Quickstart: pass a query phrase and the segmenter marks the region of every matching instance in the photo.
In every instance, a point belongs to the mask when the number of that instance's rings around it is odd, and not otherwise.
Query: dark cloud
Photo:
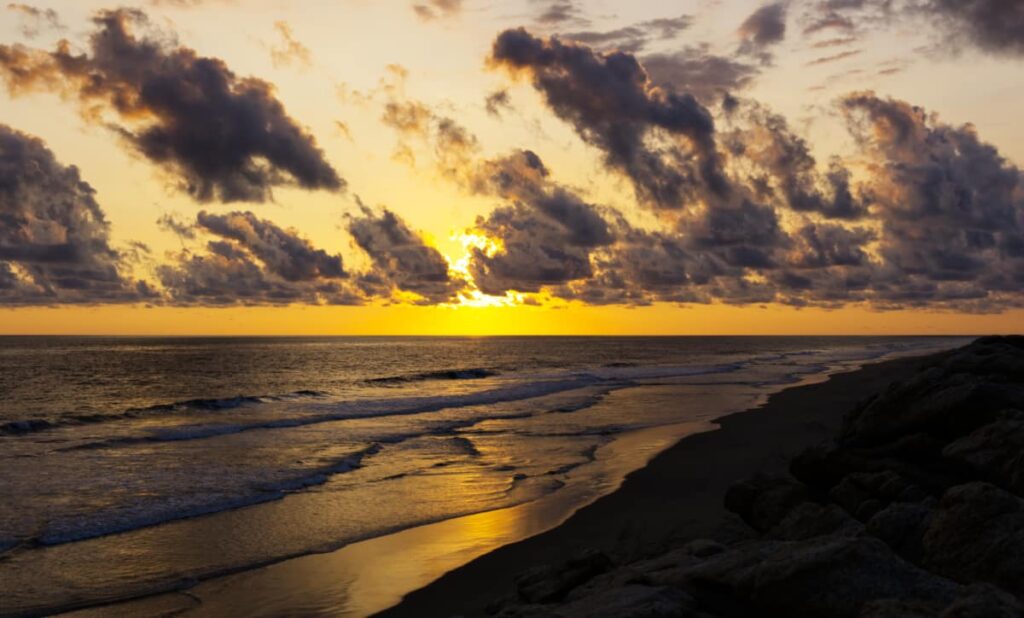
[[[77,167],[61,165],[42,141],[0,124],[0,305],[29,305],[84,304],[147,301],[155,296],[145,283],[130,280],[124,255],[110,246],[109,225],[90,185],[81,179]]]
[[[540,39],[521,29],[502,32],[494,43],[491,58],[492,65],[504,67],[515,73],[525,73],[556,115],[571,124],[583,140],[602,150],[609,166],[627,176],[632,182],[640,201],[657,208],[680,209],[704,192],[724,196],[729,190],[715,145],[715,127],[711,114],[691,95],[667,91],[654,85],[634,56],[623,52],[598,53],[585,46],[563,42],[556,38]]]
[[[755,103],[747,102],[743,108],[744,127],[729,134],[728,140],[732,153],[754,168],[750,184],[757,199],[778,201],[779,205],[798,212],[812,212],[831,218],[852,220],[868,216],[868,206],[863,196],[855,196],[850,185],[850,173],[838,160],[832,160],[826,173],[820,173],[818,164],[805,140],[793,132],[785,118]]]
[[[420,19],[427,21],[455,16],[461,13],[462,10],[463,0],[429,0],[424,3],[413,4],[413,10]]]
[[[996,54],[1018,56],[1024,53],[1024,5],[1016,0],[846,0],[842,1],[825,1],[810,3],[803,18],[805,35],[827,32],[840,32],[857,36],[864,32],[895,25],[919,28],[924,25],[933,29],[939,41],[935,46],[955,52],[967,46]]]
[[[206,232],[234,242],[236,246],[250,253],[261,261],[269,272],[289,282],[304,281],[319,279],[341,279],[347,277],[340,255],[331,255],[320,249],[316,249],[293,230],[285,230],[270,222],[259,218],[250,212],[236,212],[223,215],[212,214],[204,211],[197,215],[197,226]]]
[[[485,99],[485,107],[488,113],[493,116],[501,116],[503,110],[511,109],[512,107],[510,94],[507,89],[499,89],[487,95]]]
[[[278,68],[294,66],[300,68],[309,68],[312,64],[312,54],[308,47],[295,37],[290,25],[286,22],[278,20],[274,24],[274,28],[278,36],[278,41],[270,46],[270,54],[273,65]]]
[[[806,66],[811,66],[827,64],[839,61],[860,55],[864,50],[850,50],[827,56],[817,58],[806,63]]]
[[[560,38],[581,43],[603,51],[615,50],[631,52],[638,52],[645,48],[653,40],[665,40],[675,38],[678,34],[691,26],[693,19],[688,14],[673,18],[660,18],[641,22],[628,26],[608,31],[584,31],[559,34]]]
[[[690,46],[670,54],[651,54],[640,59],[652,82],[657,85],[673,91],[690,93],[706,105],[719,102],[728,94],[744,88],[758,75],[759,69],[752,65],[730,58],[710,53],[707,46]]]
[[[1024,242],[1024,190],[1019,169],[1004,158],[994,147],[980,140],[973,126],[954,127],[940,123],[921,109],[900,101],[880,98],[869,92],[847,96],[842,103],[853,131],[865,153],[875,161],[869,188],[883,228],[879,250],[888,270],[879,292],[883,300],[912,303],[953,302],[969,297],[988,298],[994,304],[1020,292],[1024,277],[1024,261],[1020,249]]]
[[[210,238],[202,252],[183,251],[173,263],[158,266],[157,275],[166,292],[168,302],[173,304],[221,306],[232,305],[336,304],[356,304],[364,301],[360,295],[352,291],[340,255],[332,255],[314,246],[294,230],[286,230],[249,212],[233,212],[222,215],[200,212],[191,233],[191,237],[201,234]]]
[[[479,289],[487,294],[504,295],[507,291],[536,292],[544,287],[586,278],[592,275],[590,256],[595,249],[613,244],[615,232],[598,207],[585,201],[573,191],[550,180],[548,170],[533,151],[518,151],[506,157],[481,162],[475,167],[469,189],[477,193],[495,196],[507,202],[486,216],[478,218],[474,229],[488,237],[500,239],[500,247],[492,250],[477,247],[471,254],[470,270]]]
[[[385,207],[375,211],[360,203],[360,214],[348,218],[347,228],[357,245],[372,259],[373,269],[360,277],[360,283],[369,294],[390,298],[392,289],[417,294],[421,304],[436,304],[456,301],[459,293],[467,284],[449,269],[447,261],[437,249],[426,244],[420,236],[411,230],[401,218]]]
[[[760,50],[777,44],[785,40],[786,30],[787,6],[786,2],[777,2],[764,5],[757,10],[744,21],[739,28],[738,33],[744,40],[744,45],[751,50]]]
[[[145,15],[133,9],[100,12],[94,19],[97,29],[90,38],[90,53],[74,55],[65,41],[52,53],[15,46],[0,46],[0,69],[10,91],[15,94],[28,90],[56,90],[79,98],[90,118],[103,123],[103,112],[112,113],[125,124],[112,126],[136,151],[174,176],[180,188],[199,201],[263,201],[270,198],[272,187],[294,185],[307,189],[339,190],[345,185],[317,146],[313,137],[288,116],[269,83],[258,79],[237,77],[220,59],[198,56],[194,50],[154,37],[138,38],[131,29],[147,24]]]
[[[569,24],[588,25],[589,21],[584,15],[582,10],[578,7],[575,0],[530,0],[534,4],[539,5],[540,11],[536,16],[536,22],[541,25],[558,26]]]
[[[979,48],[991,52],[1012,55],[1024,55],[1024,5],[1018,0],[923,0],[917,3],[917,10],[927,13],[949,32],[958,38],[965,38]]]
[[[158,227],[174,234],[182,240],[194,240],[196,236],[195,228],[191,223],[184,221],[173,215],[169,214],[165,214],[158,218],[157,223]]]
[[[60,31],[65,29],[56,11],[50,8],[44,9],[22,3],[8,3],[7,9],[18,14],[20,22],[20,33],[27,38],[34,38],[46,30]]]
[[[830,12],[819,17],[814,21],[806,26],[803,31],[805,35],[809,35],[829,30],[850,31],[855,30],[855,23],[851,18],[841,15],[835,12]]]
[[[839,38],[832,38],[816,42],[811,45],[812,48],[819,49],[838,47],[846,46],[855,43],[859,40],[857,37],[841,37]]]

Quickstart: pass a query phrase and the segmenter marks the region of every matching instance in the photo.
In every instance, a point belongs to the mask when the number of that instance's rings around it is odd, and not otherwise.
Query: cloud
[[[20,21],[20,33],[27,38],[34,38],[46,30],[62,31],[66,29],[60,20],[57,12],[51,8],[43,9],[23,3],[8,3],[7,9],[18,14]]]
[[[673,91],[689,93],[706,105],[722,101],[727,94],[743,89],[753,81],[760,71],[757,67],[731,58],[716,55],[709,52],[707,46],[690,46],[669,54],[653,54],[643,57],[641,61],[653,84]]]
[[[500,296],[509,291],[538,292],[544,287],[558,285],[592,276],[591,255],[595,250],[613,244],[615,232],[597,207],[583,200],[574,192],[550,180],[547,168],[533,151],[517,151],[505,157],[482,162],[477,171],[478,178],[473,187],[477,192],[501,197],[507,203],[495,209],[485,217],[478,217],[474,230],[489,238],[498,239],[501,246],[494,248],[474,248],[469,269],[478,288],[485,293]]]
[[[157,221],[158,227],[164,230],[172,233],[179,237],[182,241],[187,240],[194,240],[196,237],[196,232],[194,227],[191,223],[184,221],[173,215],[169,214],[163,214]]]
[[[574,0],[531,0],[532,3],[540,5],[540,10],[534,21],[543,26],[562,26],[570,23],[579,26],[587,26],[591,22],[585,16]]]
[[[452,17],[460,14],[462,10],[463,0],[428,0],[428,2],[415,4],[412,7],[417,17],[425,21]]]
[[[81,179],[77,167],[61,165],[42,141],[0,124],[0,305],[40,305],[142,302],[153,298],[154,294],[145,283],[129,278],[125,256],[110,245],[109,225],[90,185]]]
[[[826,172],[822,173],[806,141],[791,130],[785,118],[753,102],[745,102],[737,115],[741,114],[746,125],[730,133],[727,138],[731,151],[747,165],[752,166],[753,176],[747,184],[753,188],[753,194],[760,200],[777,200],[779,206],[798,212],[813,212],[828,218],[852,220],[868,216],[868,206],[863,196],[855,196],[851,187],[849,171],[837,160],[833,159]]]
[[[864,50],[850,50],[827,56],[817,58],[806,63],[806,66],[813,66],[827,64],[839,61],[860,55]]]
[[[225,215],[219,215],[201,211],[197,217],[197,226],[204,231],[234,242],[237,246],[259,259],[271,273],[289,282],[308,281],[318,279],[342,279],[347,277],[340,255],[330,255],[321,249],[316,249],[292,230],[285,230],[266,220],[258,218],[252,212],[236,212]]]
[[[584,31],[558,34],[560,39],[579,42],[603,51],[616,50],[631,52],[637,52],[643,49],[654,39],[667,40],[673,38],[692,25],[693,19],[688,14],[673,18],[659,18],[641,22],[628,26],[608,31]]]
[[[511,109],[512,107],[510,94],[507,89],[499,89],[487,95],[485,99],[485,107],[488,113],[493,116],[501,116],[503,110]]]
[[[1024,55],[1024,5],[1015,0],[924,0],[917,3],[917,9],[931,16],[948,32],[953,34],[956,38],[963,38],[984,51],[1008,55]]]
[[[899,303],[955,302],[970,297],[985,299],[994,307],[1001,302],[1020,302],[1019,295],[1024,278],[1024,195],[1020,170],[1004,158],[995,147],[982,141],[972,125],[955,127],[941,123],[920,108],[868,92],[850,95],[841,102],[851,128],[866,155],[874,161],[869,188],[883,229],[879,251],[890,273],[878,291],[881,299]]]
[[[74,55],[65,41],[53,53],[16,46],[0,46],[0,70],[12,95],[32,90],[52,90],[80,99],[86,118],[112,127],[135,151],[170,174],[178,187],[202,203],[213,200],[261,202],[271,198],[271,189],[280,186],[296,186],[306,189],[342,190],[344,183],[319,149],[313,137],[288,116],[270,84],[259,79],[238,77],[219,59],[199,56],[192,50],[155,36],[137,37],[131,30],[147,24],[145,15],[137,10],[102,11],[93,19],[98,29],[90,36],[89,53]],[[123,124],[111,124],[103,117],[109,113]]]
[[[748,17],[738,29],[738,33],[744,42],[744,46],[749,50],[762,50],[782,42],[785,38],[786,30],[787,4],[782,1],[763,5]]]
[[[293,66],[300,68],[309,68],[312,64],[312,54],[308,47],[294,37],[294,33],[287,22],[278,20],[274,24],[275,30],[279,36],[279,41],[270,47],[270,54],[273,65],[278,68]]]
[[[343,268],[341,257],[316,248],[294,230],[287,230],[250,212],[237,211],[221,215],[199,212],[191,233],[181,236],[194,238],[200,235],[210,238],[202,252],[183,251],[169,264],[157,267],[157,274],[170,304],[214,306],[243,305],[328,304],[358,304],[365,301],[348,283],[349,274]]]
[[[1024,6],[1015,0],[858,0],[828,1],[810,2],[803,18],[805,35],[838,31],[845,35],[856,34],[894,25],[916,27],[927,26],[935,29],[940,39],[936,46],[955,52],[967,46],[998,55],[1017,56],[1024,54]]]
[[[494,42],[490,62],[515,74],[526,74],[557,116],[572,125],[583,140],[601,150],[608,165],[631,179],[640,202],[661,209],[681,209],[702,193],[724,196],[729,190],[715,145],[715,127],[711,114],[691,95],[667,91],[654,85],[634,56],[622,52],[600,53],[578,44],[565,43],[556,38],[540,39],[521,29],[502,32]],[[661,144],[655,141],[656,134],[668,136]]]
[[[467,283],[450,270],[444,257],[437,249],[426,244],[420,236],[411,230],[403,220],[387,208],[381,208],[376,211],[360,203],[360,214],[348,218],[347,228],[357,245],[372,259],[373,269],[359,278],[366,293],[390,298],[393,290],[416,294],[420,299],[417,304],[432,304],[454,302]]]

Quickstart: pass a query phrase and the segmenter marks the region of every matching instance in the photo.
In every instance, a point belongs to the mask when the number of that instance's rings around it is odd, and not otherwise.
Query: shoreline
[[[587,510],[623,491],[624,484],[666,455],[699,435],[716,435],[724,431],[733,417],[762,412],[781,394],[830,383],[837,376],[856,375],[871,367],[929,358],[931,353],[916,356],[865,360],[859,365],[835,364],[776,387],[761,395],[758,402],[706,421],[654,427],[632,432],[649,435],[627,438],[626,454],[604,464],[616,479],[614,488],[595,491],[582,486],[568,493],[559,492],[536,501],[425,524],[356,542],[330,552],[309,554],[210,578],[183,589],[70,611],[73,616],[101,615],[105,609],[158,614],[199,608],[201,614],[247,606],[257,613],[268,608],[249,596],[253,590],[273,590],[285,603],[276,607],[299,606],[306,609],[329,610],[344,608],[343,615],[401,615],[409,603],[457,574],[511,547],[554,535]],[[640,535],[646,545],[633,547],[621,555],[637,555],[649,550],[650,539]],[[434,615],[437,604],[430,601],[412,613]],[[511,587],[516,561],[511,561],[506,584]],[[524,569],[551,559],[536,559],[531,556]],[[502,595],[483,593],[480,599],[489,601]],[[474,591],[483,589],[476,577],[471,577]],[[485,529],[486,533],[477,537],[467,531]],[[258,599],[271,600],[275,595],[255,594]],[[487,575],[482,578],[497,582],[497,578]],[[366,575],[376,573],[380,582]],[[442,614],[462,611],[455,608]],[[339,580],[347,581],[339,590]]]
[[[583,551],[598,550],[620,560],[638,559],[683,541],[711,536],[727,514],[723,501],[726,490],[735,482],[759,472],[783,472],[792,456],[835,435],[847,411],[859,401],[908,376],[942,352],[865,363],[850,371],[832,371],[770,394],[763,404],[714,419],[717,429],[686,436],[656,455],[645,465],[629,473],[617,489],[579,508],[562,523],[544,532],[498,548],[447,573],[426,586],[405,595],[400,603],[374,615],[384,618],[432,615],[484,616],[489,605],[513,593],[514,577],[536,566],[558,562]]]

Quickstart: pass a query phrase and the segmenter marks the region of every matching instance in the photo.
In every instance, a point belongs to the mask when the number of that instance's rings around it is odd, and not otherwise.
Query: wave
[[[364,380],[365,384],[401,384],[415,382],[442,380],[467,380],[480,379],[499,375],[499,372],[484,368],[469,368],[465,369],[454,369],[423,372],[404,375],[375,378]]]
[[[313,486],[324,484],[333,476],[361,468],[365,459],[380,452],[383,445],[374,443],[333,463],[308,471],[304,474],[275,482],[252,486],[257,492],[226,497],[220,495],[210,502],[201,502],[183,507],[175,504],[162,508],[143,508],[120,513],[100,512],[100,516],[92,520],[80,517],[64,522],[50,522],[49,527],[37,537],[19,542],[44,546],[61,544],[114,534],[173,521],[235,509],[281,499],[290,493]]]
[[[0,435],[16,436],[65,427],[117,421],[142,417],[155,414],[194,411],[207,411],[214,412],[234,409],[247,405],[253,405],[278,401],[289,401],[308,398],[317,399],[327,397],[328,393],[311,390],[299,390],[281,395],[239,396],[223,398],[198,398],[140,408],[130,408],[121,412],[109,414],[84,414],[66,415],[56,419],[25,419],[6,422],[0,425]]]

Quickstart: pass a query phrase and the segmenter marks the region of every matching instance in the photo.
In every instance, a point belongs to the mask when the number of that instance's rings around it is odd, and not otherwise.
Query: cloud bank
[[[270,84],[257,78],[236,76],[220,59],[199,56],[196,52],[157,35],[138,37],[133,30],[147,26],[146,14],[132,8],[99,12],[86,54],[75,55],[65,40],[53,52],[0,44],[0,73],[12,95],[35,90],[56,91],[80,101],[85,118],[111,127],[135,152],[167,172],[176,186],[201,202],[261,202],[270,199],[273,187],[286,186],[337,191],[346,184],[327,161],[311,135],[288,116]],[[108,113],[120,122],[107,123]]]

